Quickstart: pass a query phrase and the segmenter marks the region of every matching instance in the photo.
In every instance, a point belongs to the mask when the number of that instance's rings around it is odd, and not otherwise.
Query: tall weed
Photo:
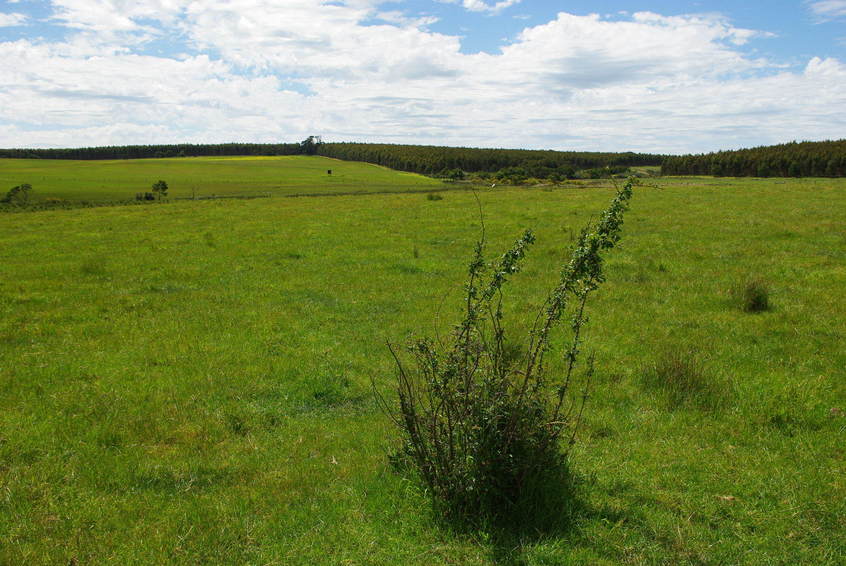
[[[445,343],[423,338],[408,344],[409,359],[389,343],[397,368],[398,409],[385,403],[405,442],[396,459],[419,475],[440,511],[452,519],[473,524],[531,519],[569,503],[553,496],[567,485],[568,472],[567,457],[584,410],[593,368],[593,356],[581,361],[582,329],[587,322],[586,301],[604,280],[602,255],[619,241],[623,220],[636,180],[629,179],[597,222],[583,228],[556,284],[537,313],[525,340],[515,339],[503,325],[503,289],[510,278],[517,273],[536,236],[529,229],[493,264],[486,262],[484,225],[469,265],[461,319]],[[559,375],[548,371],[547,358],[554,332],[569,327],[570,337],[564,353],[564,368]]]

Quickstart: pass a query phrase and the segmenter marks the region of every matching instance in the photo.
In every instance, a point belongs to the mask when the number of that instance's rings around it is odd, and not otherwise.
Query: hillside
[[[160,179],[166,181],[170,188],[168,195],[170,199],[219,196],[284,196],[298,194],[330,194],[364,192],[390,192],[444,188],[441,181],[410,173],[394,171],[366,163],[341,161],[324,157],[299,155],[275,157],[213,157],[113,160],[88,160],[8,159],[0,160],[0,192],[22,183],[32,184],[34,200],[56,199],[68,201],[113,202],[132,200],[139,193],[150,191],[153,183]]]

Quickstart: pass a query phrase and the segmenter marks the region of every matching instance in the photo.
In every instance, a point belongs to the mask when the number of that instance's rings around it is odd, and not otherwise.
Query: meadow
[[[379,194],[283,199],[180,201],[165,205],[46,211],[0,217],[0,564],[676,564],[843,564],[846,560],[846,321],[842,314],[846,285],[846,180],[668,178],[637,188],[619,246],[608,257],[607,281],[592,301],[586,348],[597,353],[593,392],[572,460],[578,490],[569,522],[539,533],[455,532],[432,515],[419,485],[393,470],[387,459],[397,433],[374,399],[370,382],[390,398],[395,371],[385,342],[447,332],[460,314],[464,273],[480,228],[477,203],[469,191],[442,192],[440,201],[421,194]],[[491,254],[504,250],[526,228],[533,228],[538,239],[508,295],[508,324],[524,328],[555,278],[580,227],[608,204],[610,187],[491,189],[480,193]],[[750,281],[762,281],[768,292],[769,310],[745,312],[736,292]],[[175,174],[142,171],[143,162],[126,174],[123,191],[136,192],[127,179],[176,179]],[[58,184],[55,192],[63,198],[84,186]],[[28,182],[48,193],[47,173]],[[223,177],[209,169],[206,193]],[[178,159],[161,167],[188,167],[196,160]]]
[[[376,165],[312,156],[288,156],[252,157],[191,157],[158,159],[100,160],[0,159],[0,190],[3,194],[13,186],[28,182],[33,188],[33,200],[59,199],[73,202],[86,201],[94,203],[133,200],[137,193],[150,192],[153,184],[161,179],[169,185],[168,196],[172,199],[220,196],[289,196],[295,194],[404,191],[443,188],[443,182],[420,175],[395,171]]]

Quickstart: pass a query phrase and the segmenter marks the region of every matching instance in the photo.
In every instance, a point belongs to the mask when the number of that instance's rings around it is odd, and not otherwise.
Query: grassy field
[[[149,192],[153,183],[161,179],[168,183],[170,198],[268,194],[276,196],[299,194],[423,190],[443,187],[443,182],[415,174],[395,171],[370,164],[307,156],[283,156],[279,157],[205,157],[100,161],[47,160],[29,159],[0,159],[0,190],[3,194],[12,187],[24,183],[32,184],[34,200],[55,199],[95,202],[133,200],[138,192]]]
[[[621,245],[608,259],[608,281],[593,301],[586,346],[598,353],[594,392],[572,462],[579,479],[577,512],[570,526],[528,537],[453,533],[432,517],[420,489],[391,470],[385,455],[396,435],[372,398],[370,380],[389,393],[394,371],[384,340],[402,341],[413,333],[444,333],[457,318],[464,270],[479,230],[476,202],[470,192],[444,192],[442,201],[411,194],[171,203],[167,206],[94,208],[0,216],[0,564],[701,564],[843,564],[846,560],[846,319],[842,314],[846,285],[846,180],[678,179],[637,189]],[[527,226],[535,229],[538,240],[511,289],[512,322],[526,321],[555,278],[574,233],[611,199],[610,189],[492,190],[481,194],[492,253],[503,249]],[[732,291],[756,278],[769,286],[770,311],[744,313]],[[673,358],[701,361],[686,383],[653,368]],[[136,179],[177,178],[138,170]],[[173,159],[173,168],[200,161]]]

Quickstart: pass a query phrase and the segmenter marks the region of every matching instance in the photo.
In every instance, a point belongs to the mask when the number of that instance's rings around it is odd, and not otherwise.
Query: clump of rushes
[[[769,287],[763,280],[757,279],[750,279],[740,289],[738,293],[741,303],[742,309],[746,312],[754,313],[767,311],[770,307],[769,300]]]
[[[674,410],[686,406],[691,406],[709,410],[716,409],[723,405],[726,399],[726,383],[708,371],[707,359],[693,347],[681,346],[665,349],[643,373],[643,381],[647,387],[663,393],[666,397],[669,408]]]
[[[536,238],[529,229],[493,265],[486,262],[484,225],[469,266],[461,319],[445,344],[422,338],[409,343],[410,360],[389,343],[397,368],[398,409],[385,405],[402,434],[403,445],[395,460],[415,471],[425,485],[439,511],[451,519],[478,527],[505,519],[510,522],[539,519],[547,511],[560,514],[573,498],[553,496],[566,485],[569,453],[585,407],[593,364],[593,355],[581,362],[582,330],[587,321],[586,306],[588,298],[604,280],[602,254],[617,244],[635,180],[628,180],[596,223],[589,224],[581,231],[569,261],[561,269],[559,280],[538,312],[522,348],[515,351],[513,338],[503,326],[503,289],[510,277],[518,273],[527,251]],[[548,372],[546,359],[554,332],[569,327],[570,337],[563,355],[565,368],[559,373]]]

